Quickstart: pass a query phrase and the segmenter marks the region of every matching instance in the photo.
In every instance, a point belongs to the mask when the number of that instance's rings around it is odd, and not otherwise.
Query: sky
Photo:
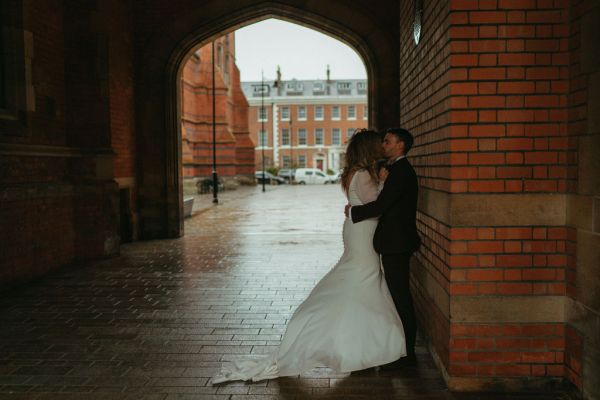
[[[236,48],[236,63],[241,72],[241,81],[260,81],[262,68],[266,80],[273,80],[276,76],[276,67],[281,66],[282,80],[299,79],[326,79],[326,65],[330,65],[331,79],[367,79],[366,71],[361,58],[353,49],[338,40],[314,30],[298,25],[275,19],[268,19],[239,29],[235,32]]]

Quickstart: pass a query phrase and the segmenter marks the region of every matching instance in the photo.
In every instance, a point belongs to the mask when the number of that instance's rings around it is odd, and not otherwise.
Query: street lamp
[[[261,70],[261,107],[260,111],[261,123],[261,134],[259,139],[261,143],[262,157],[262,192],[265,192],[265,183],[266,179],[265,166],[265,143],[266,135],[265,131],[264,126],[265,115],[262,114],[267,112],[264,108],[264,93],[265,89],[264,82],[264,74]]]
[[[290,168],[292,172],[292,174],[294,174],[294,167],[293,148],[294,144],[293,140],[293,136],[292,115],[292,110],[290,106],[289,117],[290,141]],[[294,179],[294,175],[291,175],[290,178],[290,183],[293,183]]]
[[[212,111],[213,115],[212,126],[213,133],[212,131],[213,163],[212,167],[213,189],[213,203],[218,204],[218,179],[216,167],[216,99],[215,76],[215,42],[213,39],[212,46]]]

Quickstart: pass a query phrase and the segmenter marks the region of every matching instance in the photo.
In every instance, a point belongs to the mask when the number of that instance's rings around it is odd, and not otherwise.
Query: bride
[[[241,358],[224,365],[221,370],[212,380],[213,384],[235,380],[249,380],[256,381],[284,376],[295,376],[317,367],[328,367],[340,373],[347,373],[393,362],[406,354],[404,330],[385,281],[380,265],[379,255],[373,249],[372,240],[378,219],[372,219],[354,224],[347,218],[343,226],[344,251],[339,261],[318,283],[307,298],[296,310],[289,322],[277,352],[260,358]],[[353,135],[348,145],[346,155],[346,167],[342,175],[342,186],[351,205],[360,205],[376,200],[378,193],[377,161],[382,155],[381,139],[378,133],[370,130],[361,130]]]

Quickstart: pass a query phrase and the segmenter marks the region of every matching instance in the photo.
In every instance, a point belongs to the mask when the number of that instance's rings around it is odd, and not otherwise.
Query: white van
[[[327,181],[327,177],[320,169],[314,168],[298,168],[295,172],[295,178],[296,183],[301,184],[325,184]]]

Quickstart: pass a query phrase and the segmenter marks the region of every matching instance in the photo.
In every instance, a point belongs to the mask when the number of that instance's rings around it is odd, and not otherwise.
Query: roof
[[[264,87],[264,98],[271,100],[284,100],[305,99],[307,98],[328,100],[346,98],[363,99],[366,101],[368,86],[366,79],[355,79],[333,80],[328,81],[322,80],[293,80],[282,80],[278,88],[273,80],[265,80],[263,87],[261,81],[253,81],[241,82],[242,89],[248,101],[254,103],[254,100],[260,100],[262,97],[261,88]]]

